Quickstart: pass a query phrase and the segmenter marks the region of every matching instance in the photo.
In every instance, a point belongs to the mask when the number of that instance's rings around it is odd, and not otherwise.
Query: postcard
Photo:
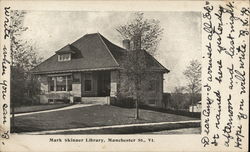
[[[18,151],[125,151],[248,151],[249,107],[249,18],[250,12],[249,1],[190,1],[185,1],[0,1],[0,54],[1,66],[0,89],[0,123],[1,129],[0,150],[5,152]]]

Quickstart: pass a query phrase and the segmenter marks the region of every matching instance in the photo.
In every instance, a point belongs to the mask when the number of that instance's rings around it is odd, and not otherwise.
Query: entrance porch
[[[110,96],[111,84],[111,72],[109,71],[98,71],[96,72],[85,72],[81,73],[81,97],[105,97]]]
[[[94,103],[98,103],[103,102],[101,103],[109,104],[110,96],[114,97],[117,93],[117,88],[118,76],[117,78],[118,71],[102,70],[104,71],[90,71],[66,73],[62,73],[47,75],[40,75],[39,80],[41,84],[41,88],[40,101],[42,103],[53,103],[57,101],[68,101],[69,99],[70,103],[77,102],[89,103],[93,102]]]

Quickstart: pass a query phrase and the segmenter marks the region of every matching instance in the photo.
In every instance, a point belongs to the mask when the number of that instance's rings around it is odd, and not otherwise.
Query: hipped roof
[[[123,68],[120,66],[124,55],[127,50],[124,49],[112,43],[99,33],[95,33],[91,34],[87,34],[82,37],[71,44],[69,44],[59,50],[52,56],[31,70],[31,72],[35,74],[67,72],[80,71],[104,70],[110,70],[119,69]],[[159,70],[165,72],[170,72],[166,68],[161,65],[155,58],[148,54],[150,64],[154,70]],[[58,58],[57,55],[64,53],[72,53],[72,59],[69,61],[58,62]]]

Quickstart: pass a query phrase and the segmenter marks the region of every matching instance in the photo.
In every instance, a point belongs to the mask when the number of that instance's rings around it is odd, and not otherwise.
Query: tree
[[[161,28],[160,23],[160,21],[155,19],[145,19],[144,17],[144,13],[140,12],[135,12],[137,13],[133,13],[131,18],[129,22],[127,24],[118,26],[116,29],[122,37],[123,39],[127,39],[131,40],[134,36],[139,35],[141,36],[141,49],[145,50],[151,54],[151,55],[155,55],[154,54],[157,49],[159,43],[161,39],[163,32],[163,28]]]
[[[191,96],[191,103],[193,107],[195,95],[198,93],[200,93],[201,89],[201,63],[197,60],[191,60],[189,65],[188,65],[186,69],[183,73],[184,74],[186,78],[188,83],[187,85],[187,89]],[[192,106],[192,111],[194,110]]]
[[[15,67],[20,68],[25,71],[28,71],[41,62],[42,58],[38,56],[35,50],[34,44],[33,44],[30,42],[23,40],[22,36],[23,32],[27,31],[28,27],[24,27],[23,24],[23,22],[26,12],[24,11],[13,10],[15,11],[11,11],[11,15],[10,34],[11,43],[12,61],[12,66]]]
[[[35,52],[35,48],[33,44],[31,42],[25,41],[23,40],[22,35],[28,28],[28,27],[23,26],[23,23],[26,12],[25,11],[13,10],[12,12],[11,10],[10,23],[10,40],[11,58],[12,62],[11,63],[11,97],[12,119],[12,132],[14,132],[14,106],[23,104],[28,103],[32,103],[33,99],[30,97],[33,95],[38,91],[35,79],[29,75],[28,71],[35,66],[41,62],[42,58],[38,57],[37,53]]]
[[[171,98],[172,99],[171,102],[171,107],[178,110],[180,109],[184,109],[185,100],[185,96],[184,91],[185,93],[185,87],[181,86],[176,86],[173,91]]]
[[[143,95],[144,90],[143,89],[145,84],[143,81],[144,76],[145,78],[146,70],[146,64],[145,55],[143,50],[138,50],[134,51],[130,51],[126,52],[126,53],[124,61],[124,70],[123,70],[126,75],[128,79],[128,81],[126,82],[130,88],[129,90],[130,96],[134,97],[135,99],[135,104],[136,112],[135,119],[139,119],[139,104]]]
[[[130,94],[135,98],[135,102],[136,112],[135,118],[139,120],[139,104],[141,101],[145,90],[144,90],[147,83],[144,79],[146,75],[150,75],[147,65],[147,59],[148,53],[154,54],[157,48],[158,44],[161,39],[161,35],[163,34],[163,30],[160,26],[158,20],[152,19],[145,19],[144,14],[140,12],[135,12],[133,16],[132,20],[125,25],[119,25],[116,29],[124,39],[128,39],[132,42],[134,46],[131,50],[126,52],[125,58],[123,59],[124,63],[123,65],[124,69],[123,71],[126,75],[129,80],[127,82],[130,88]]]

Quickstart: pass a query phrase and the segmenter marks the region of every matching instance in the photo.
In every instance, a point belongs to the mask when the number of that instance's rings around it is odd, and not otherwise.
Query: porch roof
[[[52,71],[48,71],[38,72],[40,71],[36,72],[33,72],[33,74],[51,74],[64,73],[79,72],[85,72],[100,71],[108,71],[122,69],[118,67],[111,67],[109,68],[101,68],[87,69],[70,70],[60,70]]]

